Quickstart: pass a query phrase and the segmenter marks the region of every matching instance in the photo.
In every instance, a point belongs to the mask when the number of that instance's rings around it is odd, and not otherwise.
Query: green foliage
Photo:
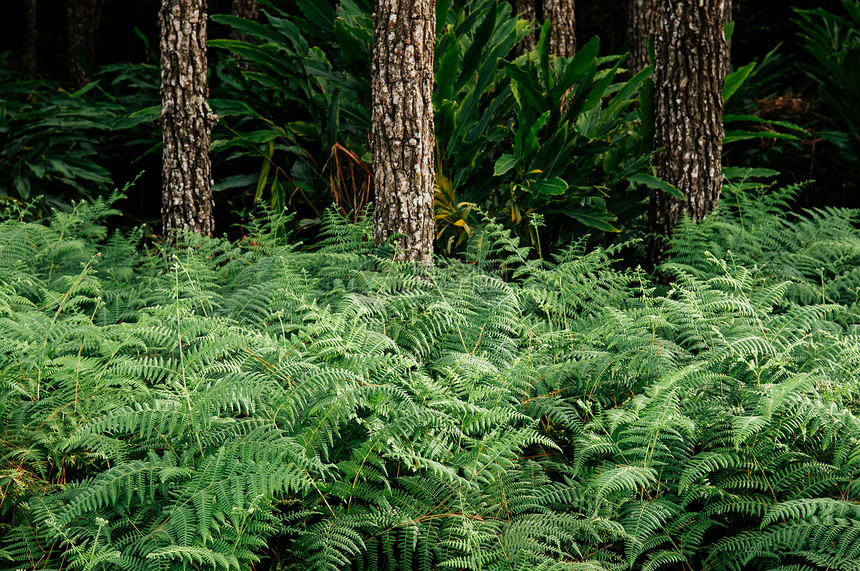
[[[529,245],[538,245],[537,228],[531,218],[538,212],[552,219],[554,229],[568,224],[615,233],[615,210],[629,208],[642,197],[629,189],[641,184],[634,175],[642,176],[650,154],[640,149],[639,125],[632,105],[651,68],[626,81],[618,81],[623,57],[598,57],[599,40],[595,37],[572,58],[555,57],[549,53],[548,24],[543,26],[535,51],[511,61],[504,60],[527,30],[523,22],[511,16],[510,4],[476,0],[457,12],[448,12],[447,32],[438,38],[436,52],[437,67],[434,106],[439,147],[437,183],[437,218],[448,243],[457,233],[455,224],[464,230],[470,222],[468,213],[455,207],[459,203],[474,204],[510,221]]]
[[[806,50],[815,60],[815,64],[802,66],[803,70],[818,88],[818,95],[830,118],[836,123],[837,128],[819,131],[821,136],[836,146],[843,158],[855,172],[860,168],[860,115],[856,103],[860,93],[860,6],[853,0],[841,0],[845,14],[834,14],[822,8],[807,10],[795,10],[799,17],[796,22],[800,28],[799,34]]]
[[[214,15],[212,20],[231,26],[252,41],[211,40],[209,46],[230,51],[233,57],[222,60],[219,69],[224,97],[213,99],[212,104],[225,129],[215,133],[212,152],[226,154],[225,162],[241,172],[219,182],[215,189],[252,188],[255,203],[268,194],[273,209],[280,211],[295,199],[311,212],[302,214],[316,219],[333,200],[346,211],[362,211],[369,199],[369,152],[367,141],[370,124],[370,50],[372,43],[371,3],[364,0],[348,0],[342,3],[337,19],[331,9],[312,2],[298,2],[300,15],[292,16],[272,5],[265,6],[266,26],[227,15]],[[241,173],[253,164],[257,171]]]
[[[640,136],[640,121],[633,105],[650,69],[623,81],[622,56],[599,57],[596,38],[570,59],[550,55],[546,28],[535,51],[513,60],[513,49],[530,30],[530,23],[513,16],[509,3],[492,0],[472,0],[453,7],[441,6],[438,11],[434,104],[437,146],[436,216],[440,248],[448,254],[463,247],[475,223],[474,207],[508,219],[530,246],[537,246],[537,211],[552,219],[553,239],[571,234],[571,229],[616,232],[619,213],[625,222],[641,213],[643,193],[634,189],[659,182],[645,173],[650,152]],[[299,2],[300,15],[289,15],[270,5],[265,26],[222,15],[212,17],[251,37],[253,41],[215,40],[210,45],[228,50],[241,59],[223,59],[221,76],[243,95],[241,101],[215,99],[213,105],[231,134],[218,133],[212,151],[228,153],[227,161],[252,170],[220,182],[216,188],[253,188],[256,201],[269,194],[276,210],[293,200],[311,207],[306,224],[312,223],[332,200],[345,212],[361,212],[371,196],[368,138],[370,127],[370,55],[373,36],[370,1],[341,1],[338,14],[309,2]]]
[[[105,102],[93,102],[91,91],[98,88],[98,83],[92,83],[73,93],[68,92],[56,85],[43,80],[17,81],[8,70],[0,73],[0,196],[25,201],[47,194],[50,207],[62,204],[63,194],[74,190],[85,196],[92,196],[88,189],[94,188],[103,191],[111,184],[111,178],[100,155],[99,144],[115,119],[116,106]]]
[[[860,295],[860,241],[855,231],[860,214],[857,210],[829,208],[809,210],[802,215],[783,215],[803,185],[796,185],[776,192],[761,184],[748,182],[747,177],[776,174],[772,170],[727,169],[727,176],[740,176],[734,183],[725,185],[719,209],[698,225],[683,221],[684,230],[672,241],[673,256],[666,268],[702,277],[713,271],[701,252],[707,252],[734,265],[747,267],[761,279],[787,282],[786,303],[807,305],[837,303],[856,317]]]
[[[792,190],[766,194],[739,184],[701,226],[682,224],[673,241],[670,289],[655,289],[641,272],[619,270],[612,251],[586,251],[582,243],[563,249],[549,262],[530,258],[528,249],[498,223],[476,224],[463,261],[448,261],[419,273],[371,244],[367,219],[353,225],[336,209],[324,213],[324,240],[314,251],[303,251],[283,240],[284,220],[262,218],[236,243],[191,236],[180,251],[146,248],[139,232],[109,235],[101,221],[112,212],[109,200],[80,205],[40,226],[9,215],[0,225],[0,526],[0,558],[13,568],[244,569],[266,564],[279,569],[830,569],[853,569],[859,553],[860,426],[852,408],[859,398],[857,211],[815,211],[786,223],[781,211]]]

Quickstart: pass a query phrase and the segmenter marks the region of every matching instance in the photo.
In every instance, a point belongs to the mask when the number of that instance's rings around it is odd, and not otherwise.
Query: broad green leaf
[[[282,43],[284,38],[273,31],[271,27],[267,26],[228,14],[214,14],[210,16],[214,22],[230,26],[245,35],[252,36],[256,38],[263,38],[273,43],[277,44]],[[210,41],[207,45],[212,45]]]
[[[543,194],[556,195],[562,195],[569,188],[568,184],[562,179],[558,177],[553,177],[555,178],[542,180],[531,184],[529,187],[531,191]]]
[[[740,68],[725,77],[723,89],[723,102],[726,103],[742,84],[746,81],[756,64],[756,62],[752,62]]]
[[[500,176],[506,173],[516,166],[519,160],[519,158],[511,154],[505,153],[496,162],[494,168],[494,176]]]
[[[492,36],[495,23],[497,8],[497,4],[493,1],[484,19],[477,29],[472,40],[463,57],[460,84],[465,81],[469,81],[483,60],[483,51],[488,47],[488,43]]]
[[[594,66],[599,48],[600,41],[598,37],[594,36],[586,45],[579,49],[568,65],[566,66],[564,75],[555,90],[566,91],[576,83],[587,77]]]
[[[643,173],[639,173],[628,177],[628,180],[636,186],[644,185],[655,190],[660,190],[680,200],[686,200],[682,192],[676,187],[654,176]]]
[[[115,130],[127,129],[145,123],[155,123],[161,115],[161,105],[142,109],[134,112],[116,121],[111,128]]]
[[[763,168],[735,167],[724,167],[722,170],[723,177],[728,180],[763,177],[771,177],[779,175],[779,171]]]
[[[538,139],[538,135],[540,131],[547,123],[550,117],[551,111],[546,111],[540,116],[528,130],[522,142],[521,152],[525,156],[529,156],[540,148],[540,143]],[[520,125],[519,128],[523,129],[526,125]],[[522,131],[517,134],[521,135]]]
[[[435,101],[454,100],[454,88],[460,73],[460,63],[459,42],[450,42],[448,49],[438,59],[438,65],[435,76],[436,90],[434,96]]]
[[[725,114],[723,118],[724,123],[728,123],[737,121],[744,122],[749,122],[772,125],[781,127],[801,133],[806,134],[807,132],[803,127],[787,121],[779,121],[766,119],[752,115],[747,115]]]
[[[451,2],[440,1],[442,2],[436,2],[435,11],[435,35],[437,39],[441,36],[447,21],[448,12],[451,6]]]
[[[326,32],[333,32],[333,23],[337,15],[334,9],[328,2],[317,0],[296,0],[296,3],[303,14],[308,20]]]
[[[275,149],[274,141],[269,141],[266,154],[263,158],[263,164],[258,179],[254,197],[254,204],[258,203],[260,200],[267,181]]]
[[[724,27],[724,39],[726,42],[730,41],[733,35],[734,30],[735,26],[735,20],[730,20]]]
[[[260,176],[257,174],[243,174],[241,175],[236,175],[224,178],[212,187],[212,191],[219,191],[237,188],[247,188],[256,184]]]
[[[794,135],[783,133],[777,133],[770,131],[761,131],[732,130],[724,132],[723,145],[734,142],[761,138],[772,139],[794,140],[798,140],[798,137]]]

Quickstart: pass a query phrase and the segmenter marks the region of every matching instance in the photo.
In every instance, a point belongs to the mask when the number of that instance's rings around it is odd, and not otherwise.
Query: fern
[[[654,288],[641,271],[623,270],[612,252],[566,247],[550,261],[531,260],[517,240],[490,221],[474,231],[467,262],[447,261],[419,275],[371,244],[367,221],[351,226],[333,210],[324,217],[327,238],[320,248],[303,250],[285,242],[282,223],[262,221],[237,243],[199,238],[181,252],[145,248],[140,231],[108,235],[98,218],[109,206],[79,208],[47,224],[0,223],[0,333],[0,526],[0,555],[19,568],[242,568],[278,562],[283,569],[796,569],[853,568],[859,550],[860,425],[853,409],[860,396],[856,375],[860,354],[853,272],[856,213],[842,211],[815,212],[787,223],[778,215],[790,191],[755,201],[739,191],[702,225],[681,225],[667,270],[676,276],[668,288]]]

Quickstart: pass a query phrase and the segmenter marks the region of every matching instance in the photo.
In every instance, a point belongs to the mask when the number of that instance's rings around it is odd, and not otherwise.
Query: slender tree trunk
[[[724,76],[731,73],[731,38],[725,38],[724,63]],[[725,6],[723,29],[733,20],[732,9],[732,0],[724,0]]]
[[[372,147],[375,191],[374,226],[374,241],[378,244],[386,241],[394,234],[403,234],[395,243],[399,249],[398,259],[431,265],[434,233],[433,203],[435,138],[432,107],[433,73],[433,55],[435,36],[435,0],[377,0],[374,18],[374,45],[372,63]]]
[[[569,57],[575,54],[577,47],[575,29],[575,0],[543,0],[543,17],[551,19],[551,25],[549,41],[550,53],[563,57]]]
[[[648,48],[649,39],[655,35],[658,27],[658,8],[659,0],[630,0],[628,12],[628,41],[630,48],[629,58],[626,64],[633,74],[637,73],[649,65]]]
[[[206,0],[162,0],[159,18],[161,30],[161,84],[163,145],[162,214],[165,235],[168,241],[175,241],[184,230],[194,230],[208,236],[213,234],[211,166],[209,155],[212,123],[216,120],[207,103],[206,15]]]
[[[259,21],[261,13],[260,6],[256,0],[232,0],[231,15],[255,22]],[[247,42],[251,39],[246,36],[233,29],[232,36],[236,39]]]
[[[102,7],[105,0],[67,0],[67,30],[69,54],[68,53],[70,78],[76,86],[80,87],[91,81],[91,72],[95,64],[95,41],[99,26]]]
[[[725,55],[722,25],[725,20],[725,0],[661,0],[660,24],[655,43],[655,147],[657,151],[654,160],[658,176],[677,187],[686,197],[686,201],[680,201],[661,191],[653,191],[650,200],[651,239],[648,255],[653,263],[661,261],[665,248],[663,237],[670,236],[683,211],[695,222],[702,220],[717,204],[721,188],[721,156],[723,132],[722,113],[722,91]]]
[[[37,0],[24,0],[24,39],[21,50],[21,63],[23,71],[26,77],[31,78],[35,78],[38,74],[38,32],[37,9]]]
[[[535,0],[512,0],[513,12],[522,19],[534,22],[537,17],[536,13]],[[532,51],[536,43],[535,33],[533,32],[527,35],[514,49],[516,56]]]
[[[575,13],[575,0],[511,0],[514,13],[524,19],[537,21],[537,32],[528,35],[515,49],[515,54],[520,55],[534,49],[541,24],[547,19],[550,19],[549,49],[552,54],[568,58],[576,53]]]

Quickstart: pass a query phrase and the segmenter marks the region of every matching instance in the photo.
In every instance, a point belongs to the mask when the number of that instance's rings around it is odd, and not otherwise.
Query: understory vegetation
[[[673,240],[666,287],[617,262],[618,251],[569,246],[548,260],[536,259],[509,230],[486,218],[472,229],[463,260],[441,261],[421,275],[391,260],[391,251],[373,248],[368,220],[350,223],[336,210],[325,211],[322,242],[310,250],[283,236],[284,219],[263,216],[235,243],[192,236],[179,251],[149,246],[141,231],[107,233],[112,199],[81,203],[43,223],[23,222],[21,211],[9,211],[0,225],[0,558],[4,567],[51,569],[584,569],[857,570],[860,556],[860,426],[854,408],[860,397],[860,240],[857,210],[826,209],[785,218],[786,203],[797,190],[769,191],[740,182],[727,188],[718,210],[699,225],[683,224]]]

